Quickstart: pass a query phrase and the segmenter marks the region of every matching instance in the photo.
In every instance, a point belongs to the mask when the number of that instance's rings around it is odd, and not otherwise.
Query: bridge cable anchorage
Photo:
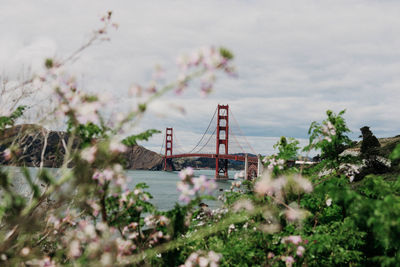
[[[239,125],[236,120],[234,115],[233,114],[231,110],[230,113],[232,116],[234,120],[234,121],[238,127],[239,130],[247,144],[251,150],[253,154],[254,152],[255,156],[257,154],[253,148],[250,144],[245,136],[242,131]]]
[[[215,127],[213,132],[209,137],[207,141],[200,149],[195,152],[197,154],[199,154],[206,145],[208,145],[212,137],[216,135],[215,134],[217,129],[217,127]],[[210,153],[208,154],[210,154],[214,153],[212,152]],[[211,148],[215,148],[214,146]]]
[[[212,117],[209,123],[207,128],[203,134],[201,138],[192,150],[188,152],[188,154],[192,153],[200,144],[202,140],[203,140],[211,125],[214,119],[217,112],[217,108],[216,108]]]

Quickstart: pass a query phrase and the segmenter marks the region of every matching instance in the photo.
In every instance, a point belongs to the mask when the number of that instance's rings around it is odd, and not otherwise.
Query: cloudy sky
[[[93,30],[99,26],[99,18],[108,10],[112,10],[114,19],[119,25],[118,30],[110,33],[111,41],[94,46],[85,52],[78,61],[68,67],[78,78],[86,90],[112,93],[119,107],[129,107],[130,103],[126,99],[127,91],[134,83],[145,84],[150,80],[154,65],[159,64],[165,67],[172,77],[177,74],[175,66],[177,56],[206,45],[224,46],[233,51],[239,76],[235,78],[220,76],[213,94],[206,98],[201,98],[198,88],[192,88],[180,96],[169,94],[152,106],[137,130],[149,128],[163,129],[171,125],[182,146],[190,148],[205,130],[217,104],[229,104],[243,132],[258,153],[266,154],[271,153],[273,144],[280,135],[291,136],[305,141],[310,123],[315,120],[320,121],[325,118],[325,110],[330,109],[336,112],[347,108],[346,117],[354,139],[358,137],[360,127],[367,125],[380,137],[400,134],[400,1],[311,0],[293,1],[216,0],[154,1],[80,1],[76,0],[64,1],[46,0],[27,1],[0,0],[0,74],[13,78],[24,68],[30,67],[34,72],[41,68],[43,59],[47,57],[63,58],[86,41]],[[160,149],[163,138],[159,135],[143,145],[156,151]],[[186,116],[170,108],[171,104],[183,106],[186,110]]]

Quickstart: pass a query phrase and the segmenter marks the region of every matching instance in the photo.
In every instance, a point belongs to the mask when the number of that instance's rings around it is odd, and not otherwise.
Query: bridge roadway
[[[194,157],[213,158],[226,159],[230,160],[241,161],[245,162],[245,156],[236,155],[224,154],[218,154],[220,155],[214,154],[176,154],[172,155],[164,156],[164,158],[175,158],[190,157]],[[253,163],[257,164],[258,162],[258,158],[256,157],[247,157],[249,163]]]

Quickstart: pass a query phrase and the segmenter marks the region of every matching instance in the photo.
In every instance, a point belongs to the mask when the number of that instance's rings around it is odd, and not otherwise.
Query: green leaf
[[[45,61],[45,67],[48,69],[52,68],[54,64],[53,65],[53,60],[51,58],[47,58]]]
[[[20,105],[22,106],[18,106],[9,116],[0,116],[0,130],[4,130],[7,126],[13,126],[16,120],[23,115],[23,113],[27,107],[28,106]]]
[[[228,60],[232,60],[234,57],[233,53],[229,50],[223,47],[220,47],[219,51],[221,56]]]
[[[393,160],[399,159],[400,157],[400,144],[398,144],[395,148],[390,155],[390,159]]]
[[[156,129],[150,129],[137,135],[132,135],[122,140],[122,143],[127,146],[130,146],[137,145],[137,141],[146,141],[155,134],[161,133],[162,132]]]

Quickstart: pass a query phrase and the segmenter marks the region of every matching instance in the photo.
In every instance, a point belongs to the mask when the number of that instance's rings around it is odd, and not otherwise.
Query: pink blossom
[[[179,195],[179,200],[186,203],[189,203],[192,196],[195,195],[195,191],[192,189],[191,189],[189,184],[182,182],[178,182],[177,184],[177,188],[181,193],[180,197]]]
[[[143,201],[147,201],[151,198],[148,196],[148,194],[145,193],[141,195]]]
[[[162,215],[162,216],[159,217],[159,222],[161,226],[165,225],[169,223],[169,219],[166,217]]]
[[[55,261],[50,258],[49,256],[45,256],[41,261],[39,265],[45,267],[56,267]]]
[[[300,257],[302,257],[305,250],[306,249],[302,246],[298,246],[296,252],[296,254]]]
[[[302,241],[302,240],[301,236],[295,235],[290,235],[292,236],[285,237],[282,239],[282,243],[291,243],[297,245],[301,243]]]
[[[93,200],[88,200],[87,203],[92,209],[93,210],[92,212],[93,216],[97,217],[100,212],[101,208],[99,204]]]
[[[12,153],[10,149],[8,148],[3,151],[3,155],[4,159],[8,161],[9,160],[12,158]]]
[[[98,102],[83,102],[82,104],[77,107],[76,108],[76,117],[79,123],[82,124],[86,124],[90,122],[97,124],[99,123],[98,111],[100,108],[100,103]]]
[[[89,163],[93,163],[95,159],[95,155],[97,151],[97,150],[96,146],[90,146],[92,147],[85,148],[85,149],[81,151],[81,158],[85,160]]]
[[[79,241],[75,239],[69,245],[69,247],[68,256],[72,258],[76,258],[80,256],[81,254],[80,242]]]
[[[109,148],[112,153],[123,153],[127,151],[127,147],[125,145],[118,141],[113,139],[113,140],[110,141]]]
[[[114,174],[113,170],[109,169],[104,169],[106,170],[103,170],[102,174],[104,178],[106,181],[110,181],[113,178]]]
[[[199,257],[198,262],[199,266],[202,267],[207,267],[209,263],[209,260],[205,257],[201,257],[203,256]]]
[[[235,202],[235,204],[233,206],[233,210],[236,211],[242,210],[242,209],[250,211],[254,210],[254,206],[252,202],[250,200],[246,199],[242,199]]]
[[[272,185],[272,180],[269,174],[267,174],[263,176],[255,183],[254,190],[255,192],[260,195],[271,194],[274,190],[273,186]]]
[[[204,267],[208,266],[213,267],[217,267],[219,262],[221,258],[221,255],[212,251],[210,251],[207,253],[204,251],[199,250],[199,251],[194,252],[189,256],[185,262],[181,267],[192,267],[197,266]]]
[[[193,190],[196,192],[204,192],[206,191],[211,192],[215,189],[216,185],[214,181],[213,180],[207,181],[207,178],[203,175],[202,174],[199,178],[195,178],[191,181],[193,181]]]
[[[145,217],[144,220],[144,221],[147,226],[154,226],[156,222],[155,219],[155,217],[153,215],[149,215]]]
[[[287,183],[287,179],[285,177],[281,177],[273,180],[268,172],[261,177],[261,179],[256,182],[254,190],[257,194],[262,195],[271,195],[269,196],[275,195],[280,198],[282,194],[281,192],[284,187],[285,187]]]
[[[295,261],[293,257],[291,256],[286,256],[285,258],[285,262],[286,266],[292,266],[292,265]]]
[[[188,167],[183,170],[179,172],[179,178],[180,176],[181,180],[183,180],[193,177],[194,173],[194,172],[193,168],[189,167]]]
[[[285,214],[288,221],[298,221],[304,219],[306,216],[306,212],[303,210],[296,208],[288,208],[290,209],[286,209]]]
[[[140,235],[139,234],[138,232],[134,232],[132,233],[127,237],[130,239],[138,239],[136,238]]]
[[[309,193],[312,192],[313,188],[312,184],[308,179],[304,178],[300,175],[296,175],[293,180],[297,183],[297,184],[305,193]]]
[[[219,254],[213,251],[209,251],[208,253],[208,257],[210,260],[210,261],[214,262],[218,262],[221,258],[221,254]]]

